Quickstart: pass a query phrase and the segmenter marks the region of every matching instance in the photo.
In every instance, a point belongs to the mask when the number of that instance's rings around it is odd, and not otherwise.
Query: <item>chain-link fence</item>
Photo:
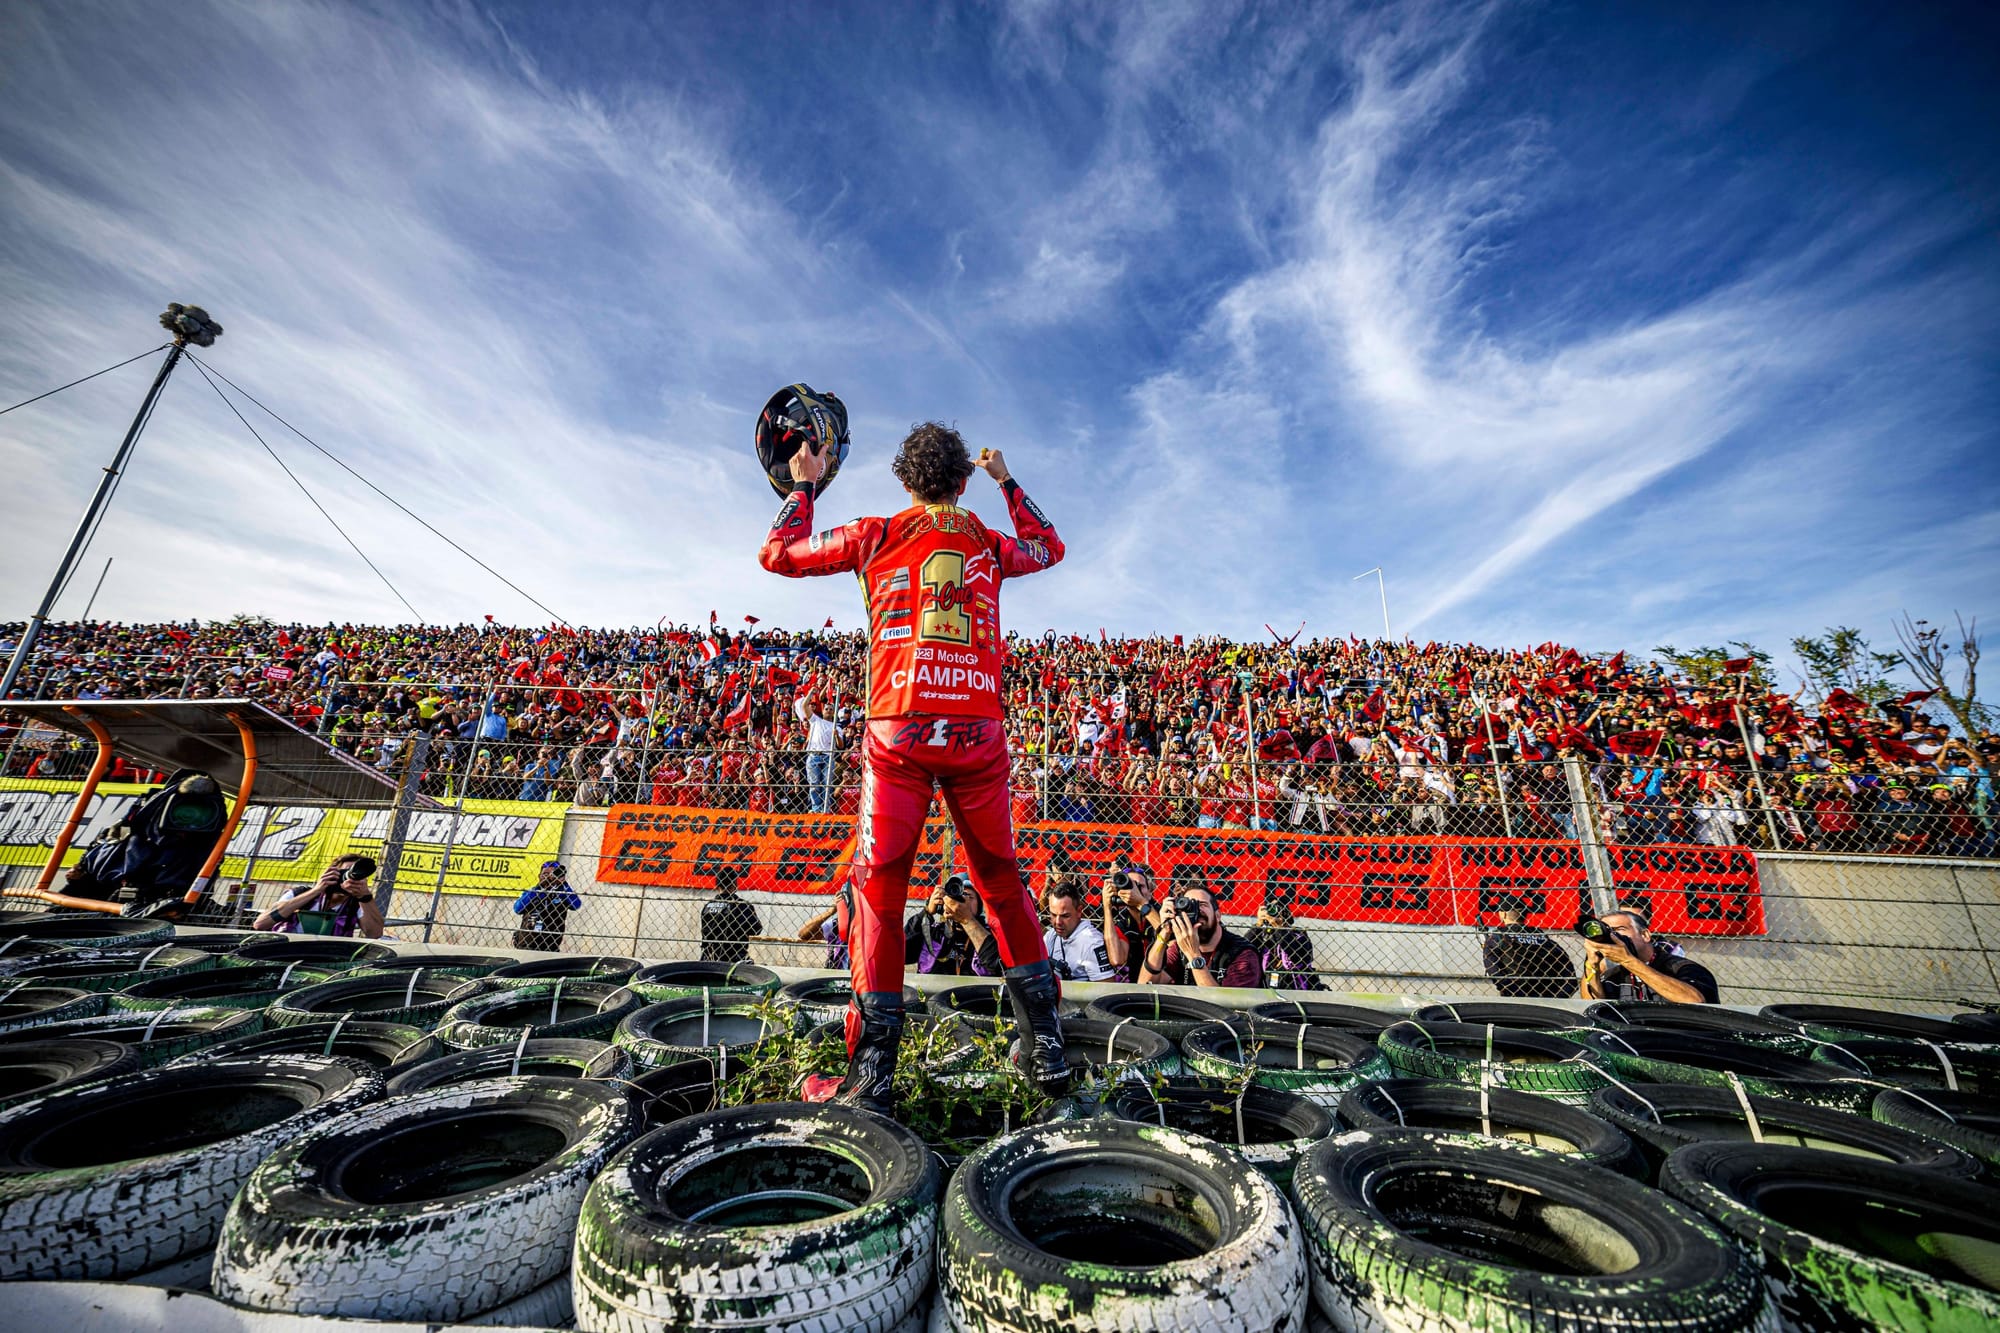
[[[1099,761],[1024,754],[1013,765],[1013,808],[1024,879],[1039,903],[1055,882],[1082,886],[1091,925],[1101,924],[1103,876],[1124,864],[1151,868],[1158,896],[1206,888],[1230,931],[1257,946],[1282,985],[1443,995],[1574,993],[1584,950],[1571,928],[1581,914],[1633,903],[1648,913],[1654,933],[1712,969],[1728,1002],[1861,998],[1914,1009],[2000,998],[1992,950],[2000,947],[2000,869],[1983,857],[1929,855],[1930,849],[1982,850],[1948,812],[1872,810],[1840,847],[1818,850],[1759,797],[1760,775],[1705,767],[1585,761],[1454,766],[1386,756],[1374,763]],[[854,750],[655,749],[643,734],[590,747],[414,734],[394,737],[372,760],[393,790],[377,808],[253,804],[232,842],[204,920],[242,924],[350,851],[378,858],[392,934],[442,943],[823,965],[841,956],[828,930],[830,896],[860,795]],[[29,880],[76,790],[72,781],[0,779],[0,843],[13,887]],[[945,929],[923,902],[962,859],[939,812],[912,866],[912,940]],[[107,784],[83,822],[77,847],[114,821],[140,789]],[[568,868],[561,894],[534,891],[547,860]]]

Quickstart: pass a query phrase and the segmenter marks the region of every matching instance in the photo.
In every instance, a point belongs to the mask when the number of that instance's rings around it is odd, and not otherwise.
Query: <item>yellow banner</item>
[[[440,863],[451,846],[443,886],[445,893],[512,896],[533,882],[540,864],[559,854],[566,803],[468,799],[453,833],[454,811],[413,812],[408,816],[395,882],[403,892],[429,891],[436,886]],[[240,824],[218,874],[224,881],[313,882],[334,858],[353,851],[381,859],[394,814],[393,810],[251,805]],[[81,783],[0,778],[0,865],[42,865],[73,805]],[[90,841],[122,819],[148,787],[105,782],[94,796],[64,864],[74,864]]]

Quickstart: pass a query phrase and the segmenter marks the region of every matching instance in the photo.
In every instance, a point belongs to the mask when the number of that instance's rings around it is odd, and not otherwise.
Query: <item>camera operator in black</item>
[[[381,938],[386,922],[369,883],[378,868],[373,858],[357,854],[345,854],[331,862],[314,885],[282,898],[255,919],[253,930],[295,933],[301,929],[299,914],[303,911],[325,912],[331,916],[329,933],[337,936]]]
[[[983,902],[964,875],[953,874],[929,896],[923,911],[905,922],[905,964],[924,974],[996,977],[1004,972],[997,941],[986,922]]]
[[[542,864],[536,883],[518,896],[513,905],[513,912],[522,918],[513,935],[513,946],[517,949],[554,952],[560,949],[564,937],[569,911],[581,909],[582,901],[568,883],[566,867],[560,861],[550,860]]]
[[[1567,952],[1547,934],[1528,925],[1527,905],[1517,894],[1504,895],[1494,910],[1500,924],[1486,933],[1481,941],[1483,971],[1493,982],[1499,995],[1510,998],[1561,998],[1577,993],[1577,974]]]
[[[1650,936],[1648,915],[1643,907],[1627,903],[1600,918],[1584,918],[1576,928],[1587,952],[1578,994],[1585,999],[1623,1001],[1657,1000],[1685,1004],[1719,1004],[1719,985],[1709,969],[1687,957],[1676,943]]]
[[[1155,883],[1152,871],[1140,863],[1116,865],[1102,882],[1103,921],[1101,930],[1109,962],[1119,981],[1137,982],[1142,961],[1162,928],[1159,904],[1154,901]]]

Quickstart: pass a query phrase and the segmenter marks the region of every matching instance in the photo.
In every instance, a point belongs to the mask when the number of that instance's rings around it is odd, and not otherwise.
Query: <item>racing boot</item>
[[[1065,1058],[1065,1042],[1058,1008],[1059,986],[1047,959],[1038,962],[1004,969],[1004,982],[1015,1017],[1020,1046],[1017,1064],[1038,1089],[1050,1097],[1062,1097],[1069,1091],[1073,1076]]]
[[[897,1118],[892,1084],[904,1031],[903,997],[900,990],[887,992],[854,992],[846,1018],[849,1058],[848,1070],[832,1100],[839,1104],[854,1106],[892,1120]]]

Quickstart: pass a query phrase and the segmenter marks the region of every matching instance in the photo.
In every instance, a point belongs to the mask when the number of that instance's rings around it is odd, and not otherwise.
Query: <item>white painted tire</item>
[[[228,1211],[217,1250],[213,1286],[217,1297],[253,1309],[322,1316],[451,1321],[495,1309],[553,1280],[566,1268],[579,1205],[591,1178],[631,1138],[639,1120],[621,1089],[588,1080],[516,1077],[431,1089],[367,1106],[290,1142],[255,1170]],[[515,1169],[493,1183],[470,1185],[449,1173],[458,1165],[482,1176]]]
[[[784,1331],[788,1333],[894,1333],[921,1325],[935,1264],[934,1241],[942,1168],[920,1138],[900,1125],[846,1106],[777,1103],[704,1112],[649,1133],[611,1163],[590,1190],[577,1226],[573,1273],[577,1326],[592,1333]],[[814,1193],[836,1207],[813,1217],[787,1218],[784,1191]],[[724,1218],[731,1206],[752,1212]]]
[[[1182,1131],[1109,1118],[1044,1124],[994,1141],[965,1160],[949,1183],[941,1218],[938,1275],[944,1328],[962,1333],[1301,1333],[1308,1309],[1308,1276],[1301,1234],[1282,1195],[1263,1173],[1216,1143]],[[1158,1239],[1151,1254],[1119,1254],[1113,1248],[1150,1230]],[[1043,1247],[1035,1237],[1061,1235],[1064,1250],[1090,1249],[1091,1258],[1065,1257]]]
[[[193,1068],[143,1071],[49,1094],[0,1115],[0,1279],[118,1278],[144,1272],[211,1247],[230,1202],[258,1162],[318,1123],[380,1096],[383,1080],[345,1060],[291,1055],[213,1061]],[[214,1120],[238,1115],[243,1131],[179,1146],[171,1137],[195,1114]],[[141,1155],[115,1160],[120,1143],[139,1146]],[[144,1153],[149,1136],[162,1151]]]

